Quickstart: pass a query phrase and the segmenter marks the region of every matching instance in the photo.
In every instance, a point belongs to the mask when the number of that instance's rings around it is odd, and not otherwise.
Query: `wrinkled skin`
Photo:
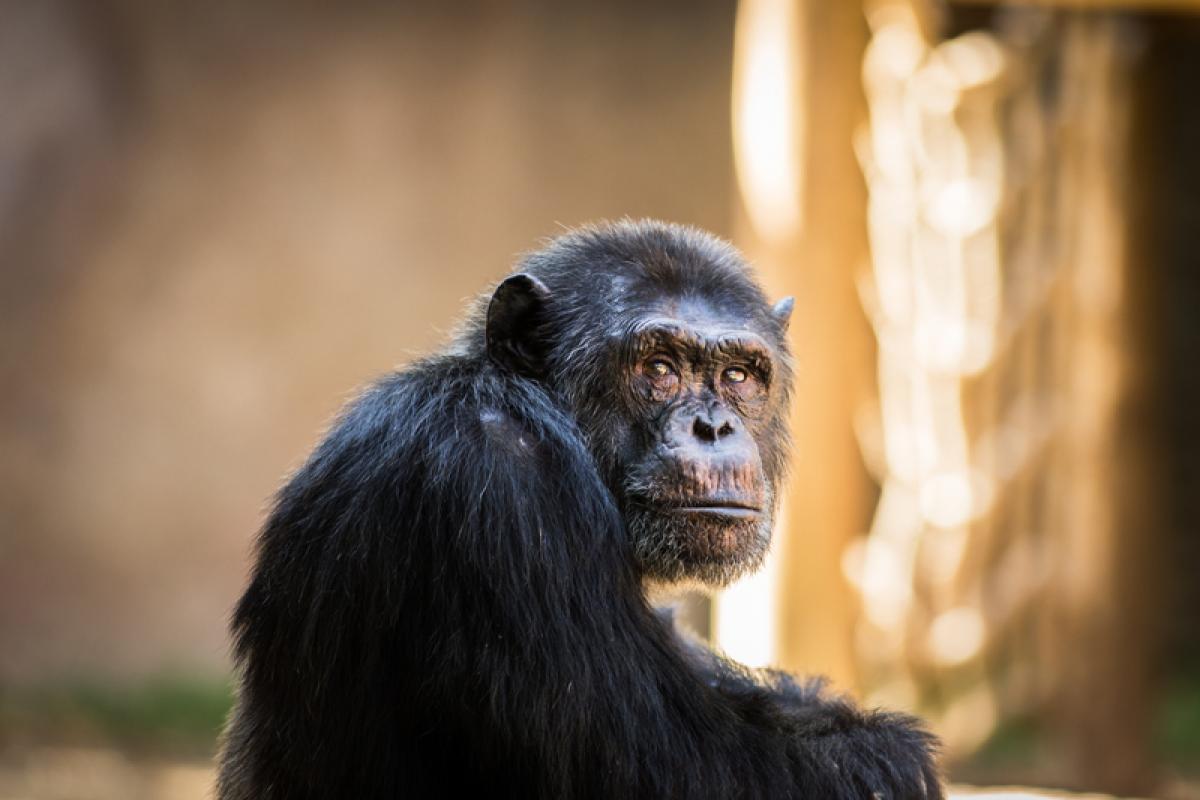
[[[757,440],[770,435],[772,416],[777,413],[787,389],[779,385],[774,363],[786,357],[778,345],[772,346],[766,338],[738,327],[737,322],[700,303],[692,303],[691,313],[679,318],[654,315],[640,321],[628,343],[629,361],[619,373],[638,447],[625,467],[623,484],[615,489],[623,501],[642,575],[658,584],[690,581],[718,587],[760,564],[771,538],[777,474],[767,475]],[[784,303],[777,318],[781,329],[786,322]]]

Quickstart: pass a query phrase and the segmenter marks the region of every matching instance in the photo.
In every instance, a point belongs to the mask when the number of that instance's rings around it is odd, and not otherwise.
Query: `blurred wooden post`
[[[1151,269],[1154,221],[1147,210],[1150,188],[1132,183],[1154,148],[1138,147],[1134,76],[1130,55],[1121,45],[1131,31],[1114,18],[1072,16],[1064,27],[1065,80],[1081,89],[1066,98],[1074,136],[1063,144],[1079,220],[1073,242],[1073,276],[1066,288],[1072,368],[1066,384],[1071,411],[1065,418],[1063,480],[1063,607],[1066,638],[1057,655],[1062,678],[1058,727],[1080,785],[1121,793],[1146,793],[1155,787],[1150,744],[1159,590],[1155,574],[1163,524],[1158,467],[1160,461],[1155,364],[1153,292],[1158,270]]]
[[[852,642],[853,598],[840,569],[845,545],[867,527],[874,494],[854,440],[853,416],[871,372],[872,338],[857,301],[854,276],[865,255],[865,188],[852,148],[852,134],[864,115],[860,73],[867,32],[860,4],[841,0],[743,1],[735,57],[735,136],[744,206],[738,241],[758,267],[773,297],[794,295],[796,304],[791,326],[791,340],[797,366],[792,423],[796,451],[775,544],[775,664],[789,670],[826,673],[844,688],[855,684]],[[775,199],[776,209],[761,207],[773,198],[751,196],[762,190],[744,162],[761,143],[747,140],[736,94],[747,91],[744,72],[752,47],[747,16],[773,14],[789,18],[790,94],[781,124],[790,125],[795,196]]]

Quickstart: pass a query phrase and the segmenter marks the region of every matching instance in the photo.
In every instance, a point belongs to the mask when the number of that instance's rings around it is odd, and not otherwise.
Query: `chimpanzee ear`
[[[789,326],[792,313],[794,306],[794,299],[791,295],[778,301],[772,308],[770,314],[779,326],[782,332],[786,332]]]
[[[522,374],[537,376],[543,372],[547,344],[540,338],[545,302],[550,296],[549,290],[541,281],[529,274],[519,273],[506,278],[496,289],[488,306],[485,335],[487,355],[500,366]]]

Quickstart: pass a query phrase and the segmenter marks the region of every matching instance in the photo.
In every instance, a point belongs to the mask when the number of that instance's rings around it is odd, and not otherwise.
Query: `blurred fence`
[[[1146,616],[1155,612],[1144,558],[1153,529],[1152,437],[1126,437],[1120,412],[1137,386],[1141,345],[1127,285],[1131,254],[1127,241],[1130,102],[1128,32],[1118,20],[1025,12],[1002,18],[995,33],[973,32],[933,46],[903,9],[882,7],[872,17],[874,33],[864,67],[872,120],[860,146],[869,185],[873,271],[863,279],[863,297],[879,341],[880,413],[863,421],[865,453],[884,489],[870,534],[847,555],[848,572],[864,597],[858,640],[879,700],[929,708],[953,752],[969,752],[988,738],[1003,715],[1057,718],[1103,783],[1144,786],[1148,729]],[[1134,502],[1144,529],[1132,531],[1122,514]]]

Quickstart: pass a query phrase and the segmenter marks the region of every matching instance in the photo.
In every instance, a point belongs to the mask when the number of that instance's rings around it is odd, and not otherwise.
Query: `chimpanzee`
[[[382,379],[350,405],[311,457],[282,490],[261,534],[251,581],[232,618],[242,686],[224,738],[218,782],[219,800],[306,800],[468,796],[502,798],[941,798],[932,737],[906,715],[864,710],[780,672],[749,670],[680,637],[646,599],[649,588],[690,584],[721,586],[759,565],[767,548],[788,448],[785,421],[791,374],[785,335],[792,299],[770,306],[734,248],[702,231],[653,221],[624,221],[574,230],[552,241],[478,303],[448,349]]]

